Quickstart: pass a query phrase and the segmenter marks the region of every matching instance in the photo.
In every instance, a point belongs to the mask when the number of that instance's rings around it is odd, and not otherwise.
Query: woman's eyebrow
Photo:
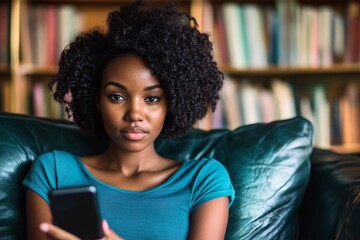
[[[106,83],[104,87],[105,89],[107,86],[111,86],[111,85],[119,88],[125,90],[127,90],[127,88],[123,85],[120,83],[113,81],[109,81],[111,82]]]
[[[106,83],[104,87],[105,89],[107,86],[111,86],[111,85],[119,88],[125,90],[127,90],[127,87],[120,83],[113,81],[109,81],[111,82]],[[149,86],[144,88],[144,91],[150,91],[154,89],[161,88],[162,88],[160,84],[156,84],[156,85]]]
[[[159,85],[161,84],[156,84],[158,85],[155,85],[147,87],[144,88],[144,91],[148,91],[158,88],[163,88]]]

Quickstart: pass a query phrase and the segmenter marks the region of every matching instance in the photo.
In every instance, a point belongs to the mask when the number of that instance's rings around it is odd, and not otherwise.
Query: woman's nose
[[[129,122],[135,122],[142,121],[143,119],[143,108],[141,104],[137,101],[133,101],[129,103],[127,111],[125,115],[125,120]]]

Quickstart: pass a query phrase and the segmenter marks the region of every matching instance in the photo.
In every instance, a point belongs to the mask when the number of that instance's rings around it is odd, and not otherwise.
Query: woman
[[[68,104],[68,111],[79,126],[85,129],[92,129],[109,140],[108,148],[102,153],[94,156],[78,156],[62,151],[55,151],[43,154],[35,160],[31,170],[23,183],[26,187],[28,227],[28,239],[78,239],[74,236],[51,224],[52,218],[47,195],[53,189],[82,185],[94,185],[97,189],[101,215],[106,221],[102,222],[105,239],[120,239],[118,235],[126,239],[224,239],[228,216],[228,209],[234,199],[234,191],[225,168],[217,160],[206,158],[198,160],[185,159],[181,162],[159,156],[154,147],[154,141],[160,135],[164,137],[172,137],[186,132],[199,120],[204,117],[209,108],[214,110],[222,87],[223,77],[212,57],[212,45],[207,35],[198,32],[196,20],[184,13],[179,13],[173,5],[154,8],[149,7],[139,1],[122,7],[120,11],[110,13],[108,19],[108,31],[104,33],[95,29],[80,35],[63,51],[59,64],[59,72],[49,86],[55,89],[54,96],[56,100]]]

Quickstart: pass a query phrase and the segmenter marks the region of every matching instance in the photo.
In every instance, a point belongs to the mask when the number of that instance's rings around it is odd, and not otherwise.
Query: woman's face
[[[164,90],[161,87],[158,79],[145,64],[143,60],[138,56],[134,54],[127,54],[110,61],[106,66],[103,73],[99,98],[99,104],[98,108],[101,113],[105,130],[112,141],[117,147],[125,151],[135,152],[145,150],[148,146],[152,146],[154,141],[159,135],[163,126],[168,108]]]

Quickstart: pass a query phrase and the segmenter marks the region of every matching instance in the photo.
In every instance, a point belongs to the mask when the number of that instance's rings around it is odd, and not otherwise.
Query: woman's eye
[[[110,94],[109,96],[110,100],[118,102],[119,101],[123,101],[125,98],[120,94]]]
[[[159,101],[161,99],[158,97],[152,96],[147,98],[146,97],[145,102],[155,103]]]

